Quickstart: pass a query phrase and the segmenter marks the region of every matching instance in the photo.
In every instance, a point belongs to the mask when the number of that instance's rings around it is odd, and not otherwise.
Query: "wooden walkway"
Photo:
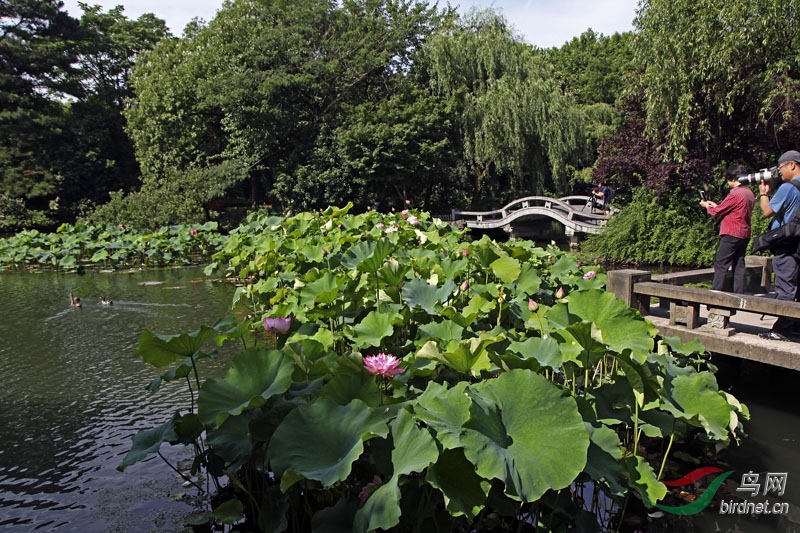
[[[760,362],[794,370],[800,370],[800,343],[762,339],[757,334],[770,330],[777,317],[782,316],[800,319],[800,302],[777,301],[770,291],[771,265],[769,258],[748,257],[748,293],[737,294],[683,286],[713,279],[713,268],[671,274],[653,275],[648,271],[634,270],[608,271],[608,290],[640,312],[657,327],[662,336],[679,337],[683,343],[697,338],[708,351]]]

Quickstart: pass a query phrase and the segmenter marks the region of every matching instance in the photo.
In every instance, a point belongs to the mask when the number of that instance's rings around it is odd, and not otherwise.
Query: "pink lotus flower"
[[[462,292],[466,292],[468,290],[469,286],[469,284],[467,280],[466,280],[461,284],[460,289]]]
[[[561,299],[564,297],[565,293],[563,287],[559,287],[555,295],[557,297],[555,298]]]
[[[369,374],[377,376],[389,377],[391,378],[404,372],[405,370],[401,368],[397,368],[401,361],[393,355],[383,353],[379,353],[374,356],[368,356],[364,358],[364,365]]]
[[[197,235],[198,231],[195,229],[190,229],[189,234],[193,236],[196,235]]]
[[[402,218],[406,218],[408,214],[409,210],[407,209],[405,209],[401,211],[401,216]]]
[[[596,271],[592,270],[583,275],[583,279],[586,280],[592,279],[592,278],[596,277]]]
[[[283,317],[277,317],[275,318],[264,318],[263,322],[264,326],[264,329],[268,332],[283,334],[285,334],[289,331],[292,321],[291,317],[281,318]]]
[[[407,220],[408,220],[409,224],[414,225],[418,225],[419,223],[419,221],[417,217],[413,215],[411,216],[409,216]]]
[[[469,250],[465,248],[463,249],[462,250],[462,255],[463,257],[467,257],[469,254]]]
[[[533,298],[529,298],[528,305],[528,307],[531,312],[535,312],[538,308],[538,304]]]
[[[375,475],[372,482],[366,484],[361,490],[358,496],[362,506],[372,493],[382,484],[382,480],[379,476]]]
[[[375,224],[377,228],[381,228],[385,227],[385,224],[381,222],[379,222]]]

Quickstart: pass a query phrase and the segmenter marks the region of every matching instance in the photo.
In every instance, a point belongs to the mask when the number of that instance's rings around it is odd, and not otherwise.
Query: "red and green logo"
[[[711,482],[706,490],[695,500],[688,504],[680,506],[668,506],[656,503],[655,506],[660,509],[667,512],[678,515],[692,515],[700,512],[708,506],[719,488],[728,476],[735,472],[733,471],[727,471],[718,476]],[[677,487],[690,484],[708,475],[723,472],[721,469],[713,467],[706,467],[697,469],[678,479],[673,481],[661,481],[666,485],[670,487]]]

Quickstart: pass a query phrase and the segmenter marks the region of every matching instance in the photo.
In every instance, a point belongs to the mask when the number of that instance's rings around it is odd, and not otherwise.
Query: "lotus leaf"
[[[164,367],[180,359],[190,357],[200,350],[203,344],[215,335],[215,331],[210,327],[204,325],[194,332],[175,335],[164,335],[153,333],[145,329],[139,337],[138,348],[133,352],[143,357],[144,361],[158,368]]]
[[[370,311],[362,321],[353,328],[355,334],[353,340],[357,347],[362,348],[368,346],[380,347],[382,339],[390,336],[394,333],[393,322],[401,318],[399,314],[393,313],[383,313],[376,311]]]
[[[404,284],[402,291],[402,297],[410,307],[419,306],[430,314],[436,314],[436,310],[435,306],[447,300],[453,293],[456,287],[452,279],[448,279],[442,287],[430,284],[426,281],[421,279],[414,279]]]
[[[600,330],[603,342],[613,351],[620,352],[629,348],[640,363],[645,360],[654,347],[654,342],[649,327],[639,314],[609,292],[593,290],[572,292],[565,303],[560,303],[551,308],[546,315],[548,319],[562,328],[583,320],[594,322]]]
[[[321,397],[309,405],[298,408],[289,413],[273,435],[269,447],[272,470],[281,478],[281,488],[284,492],[293,484],[303,478],[319,480],[325,487],[344,480],[350,473],[352,464],[364,450],[363,442],[377,436],[386,437],[389,433],[389,428],[383,417],[375,413],[363,402],[357,399],[344,406],[339,405]]]
[[[381,529],[388,531],[399,523],[401,515],[400,503],[401,495],[397,477],[393,476],[377,488],[369,497],[363,506],[356,513],[353,525],[353,532],[364,533]]]
[[[502,256],[491,263],[490,268],[497,278],[507,284],[511,284],[517,280],[521,272],[521,265],[517,260],[507,256]]]
[[[500,366],[501,361],[508,369],[519,368],[526,368],[535,371],[542,367],[557,369],[562,366],[562,354],[559,343],[553,338],[530,337],[522,341],[511,341],[506,352],[493,357],[494,362]]]
[[[460,439],[462,428],[469,418],[470,400],[466,394],[467,382],[459,382],[449,389],[438,383],[430,381],[414,407],[414,411],[417,418],[423,421],[434,431],[437,441],[446,449],[457,448],[461,446]]]
[[[179,439],[176,429],[176,424],[180,417],[176,412],[169,421],[157,427],[147,430],[141,430],[134,435],[132,445],[122,462],[117,468],[120,471],[142,460],[150,454],[158,451],[164,442],[173,442]]]
[[[443,493],[448,512],[454,516],[464,515],[470,519],[474,518],[483,508],[491,486],[489,482],[477,475],[474,465],[464,456],[463,447],[451,450],[445,450],[439,457],[438,461],[428,470],[427,479],[431,485],[437,488]]]
[[[289,389],[294,366],[291,357],[282,351],[251,348],[238,353],[231,361],[231,365],[224,378],[210,378],[202,386],[198,395],[198,415],[203,423],[220,425],[228,415],[236,415],[248,409],[262,406],[271,396],[285,392]]]
[[[586,466],[589,437],[574,399],[564,395],[563,391],[542,376],[527,370],[513,370],[470,387],[472,402],[469,421],[465,424],[461,438],[466,456],[475,466],[479,475],[487,479],[498,479],[504,483],[508,495],[526,501],[537,501],[548,489],[560,489],[568,486]]]
[[[672,396],[689,418],[696,416],[704,429],[717,439],[727,439],[727,428],[731,420],[731,407],[726,399],[718,390],[716,381],[713,375],[707,372],[704,372],[690,376],[679,376],[672,380]]]

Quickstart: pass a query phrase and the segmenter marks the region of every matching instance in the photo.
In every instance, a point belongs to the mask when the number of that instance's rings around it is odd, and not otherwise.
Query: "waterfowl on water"
[[[70,306],[73,307],[81,307],[82,305],[79,297],[74,297],[72,293],[69,293]]]
[[[109,299],[108,300],[105,296],[101,296],[100,301],[101,304],[104,305],[113,305],[113,301]]]

